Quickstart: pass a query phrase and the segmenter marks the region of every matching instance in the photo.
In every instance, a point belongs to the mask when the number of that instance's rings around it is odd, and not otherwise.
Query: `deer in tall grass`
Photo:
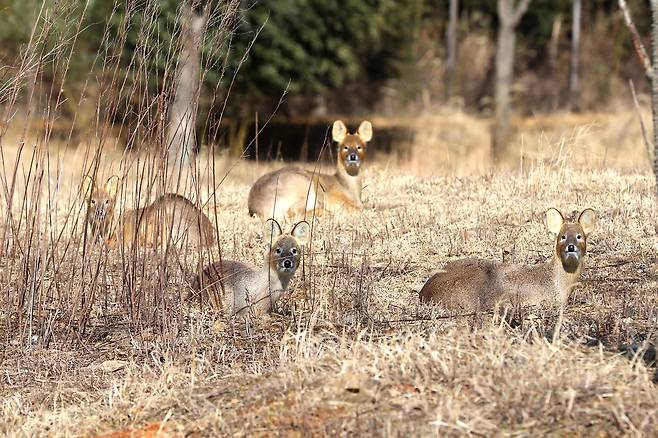
[[[281,227],[275,219],[267,219],[265,227],[265,238],[268,242],[263,264],[259,268],[239,261],[221,260],[206,267],[192,282],[193,293],[188,298],[196,296],[209,301],[214,308],[223,309],[227,315],[236,315],[243,316],[247,314],[261,315],[270,313],[274,304],[287,292],[289,284],[300,263],[302,246],[309,241],[310,225],[304,220],[294,225],[290,234],[283,234]]]
[[[109,177],[104,185],[98,185],[90,176],[84,176],[83,189],[87,196],[87,207],[86,219],[92,238],[105,241],[111,247],[120,241],[130,244],[135,241],[145,245],[154,245],[163,243],[170,239],[175,244],[184,240],[204,247],[212,245],[216,242],[214,228],[206,215],[188,199],[178,194],[167,193],[158,197],[148,206],[131,210],[120,211],[117,207],[117,195],[120,180],[118,176]]]
[[[446,308],[456,310],[483,310],[490,309],[502,304],[515,306],[538,305],[565,306],[571,290],[579,280],[587,247],[587,238],[596,225],[596,213],[591,209],[585,209],[578,215],[567,220],[556,208],[550,208],[546,214],[548,230],[556,236],[553,257],[547,262],[535,265],[522,265],[501,263],[478,259],[464,259],[446,264],[442,271],[435,274],[427,281],[420,292],[420,301],[427,303],[439,303]]]
[[[359,210],[364,207],[361,199],[363,171],[363,165],[366,157],[367,145],[374,135],[370,121],[363,121],[355,133],[351,135],[342,121],[336,120],[332,128],[332,137],[338,146],[336,170],[335,174],[325,174],[291,167],[287,167],[262,175],[250,189],[248,201],[249,214],[263,218],[272,217],[280,221],[288,217],[300,217],[312,212],[321,216],[325,210],[333,207]]]

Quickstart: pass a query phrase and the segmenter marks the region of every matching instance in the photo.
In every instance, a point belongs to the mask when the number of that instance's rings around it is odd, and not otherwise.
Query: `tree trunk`
[[[515,49],[515,28],[527,9],[530,0],[523,0],[515,7],[514,0],[498,0],[498,9],[499,27],[497,41],[495,91],[494,95],[495,103],[495,118],[492,139],[492,149],[494,161],[500,161],[512,137],[511,120],[511,90],[513,79],[513,73]]]
[[[645,144],[653,162],[651,163],[656,183],[656,193],[658,196],[658,69],[658,0],[651,0],[652,25],[651,30],[652,56],[650,59],[640,36],[634,24],[625,0],[618,0],[619,7],[623,14],[625,23],[630,33],[636,53],[645,69],[646,74],[650,81],[652,91],[651,102],[653,129],[653,143],[647,137],[639,110],[634,88],[631,81],[631,90],[640,118],[640,124]]]
[[[513,78],[513,74],[515,43],[515,32],[513,22],[509,15],[505,17],[500,16],[500,25],[497,38],[496,65],[495,90],[495,121],[493,139],[493,156],[496,161],[501,158],[509,142],[511,135],[511,87]],[[499,0],[499,5],[504,4],[498,10],[511,14],[513,9],[512,4],[513,0]]]
[[[571,68],[569,86],[569,102],[572,110],[579,110],[579,86],[578,82],[579,78],[580,39],[581,29],[581,0],[573,0],[572,19],[572,31],[571,64]]]
[[[182,42],[178,60],[174,100],[170,109],[167,133],[168,164],[176,169],[187,164],[196,147],[196,134],[195,130],[198,101],[201,62],[200,57],[201,47],[208,16],[206,10],[193,0],[183,4],[181,16],[182,20],[181,31]]]
[[[658,73],[656,69],[658,65],[658,0],[651,0],[651,48],[653,60],[653,67],[651,77],[651,111],[653,118],[653,173],[656,180],[656,194],[658,194]]]
[[[551,72],[551,74],[554,78],[558,69],[558,61],[559,47],[562,25],[562,14],[557,14],[554,19],[551,34],[548,53],[549,61],[549,65]],[[553,95],[552,110],[555,111],[559,108],[560,92],[557,86],[553,91]]]
[[[446,76],[445,88],[446,94],[446,99],[450,98],[454,91],[453,89],[454,85],[457,54],[457,36],[458,16],[459,0],[450,0],[449,9],[449,21],[446,38],[447,40]]]

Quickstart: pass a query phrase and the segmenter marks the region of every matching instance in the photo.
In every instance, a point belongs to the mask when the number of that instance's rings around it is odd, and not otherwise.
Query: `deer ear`
[[[271,218],[265,222],[264,237],[267,241],[273,241],[274,239],[282,234],[282,230],[278,222],[275,219]]]
[[[554,208],[549,208],[546,213],[546,218],[547,226],[550,232],[556,235],[559,234],[563,224],[564,224],[564,218],[560,211]]]
[[[107,179],[105,186],[105,190],[108,194],[111,197],[115,197],[117,193],[118,189],[119,181],[119,177],[115,175],[114,175]]]
[[[597,219],[596,218],[596,214],[594,210],[590,208],[586,208],[588,209],[583,210],[578,218],[578,222],[583,229],[585,235],[589,235],[590,233],[595,227]]]
[[[372,138],[373,134],[372,125],[370,121],[364,120],[360,125],[357,131],[357,133],[361,139],[365,142],[369,142]]]
[[[308,222],[304,221],[300,221],[294,226],[292,230],[291,235],[296,238],[296,239],[300,245],[306,245],[309,239],[310,235],[310,226]]]
[[[332,131],[332,137],[335,142],[340,143],[344,140],[347,134],[347,129],[344,123],[340,120],[336,120],[333,124]]]
[[[81,185],[81,191],[84,196],[87,197],[92,195],[93,191],[94,182],[92,178],[88,175],[84,175],[83,178]]]

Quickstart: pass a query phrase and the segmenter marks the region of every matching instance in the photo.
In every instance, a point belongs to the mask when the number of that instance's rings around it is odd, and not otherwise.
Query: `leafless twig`
[[[639,102],[636,93],[633,81],[629,79],[629,84],[636,111],[639,119],[642,135],[646,148],[649,161],[652,162],[654,161],[654,156],[653,149],[654,151],[654,146],[648,136],[647,132],[641,113]]]
[[[653,69],[652,64],[639,34],[632,19],[627,5],[625,0],[618,0],[619,6],[623,14],[624,20],[631,34],[631,35],[635,49],[645,69],[645,72],[650,80],[653,76]]]

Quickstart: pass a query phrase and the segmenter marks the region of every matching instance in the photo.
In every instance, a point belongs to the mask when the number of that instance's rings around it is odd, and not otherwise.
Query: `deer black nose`
[[[575,245],[571,244],[569,244],[567,248],[567,251],[570,252],[575,252],[576,250]]]
[[[286,269],[292,268],[292,261],[287,259],[286,258],[283,263],[284,268],[288,268]]]
[[[357,155],[353,153],[351,155],[350,153],[349,160],[352,161],[357,161]]]

